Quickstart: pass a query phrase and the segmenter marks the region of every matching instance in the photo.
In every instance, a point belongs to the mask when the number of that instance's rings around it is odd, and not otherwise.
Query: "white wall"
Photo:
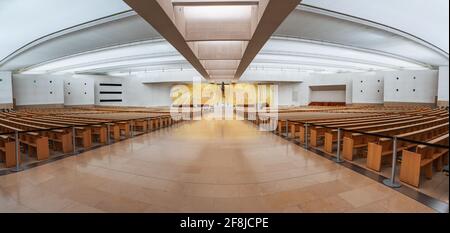
[[[69,76],[64,78],[64,103],[66,106],[75,105],[95,105],[95,96],[94,79],[89,75],[75,75],[73,76]]]
[[[307,105],[312,102],[311,97],[311,91],[310,86],[325,85],[345,85],[346,87],[345,96],[345,100],[341,102],[346,102],[346,104],[352,104],[352,79],[348,75],[338,74],[312,74],[305,77],[305,81],[300,84],[299,89],[300,94],[299,95],[299,105]],[[325,101],[330,103],[330,100]],[[317,95],[313,97],[318,98]]]
[[[11,72],[0,72],[0,105],[11,104],[13,103],[13,98],[12,83],[11,76],[12,78]]]
[[[139,77],[133,76],[124,79],[124,95],[126,100],[125,102],[127,106],[140,106],[151,107],[166,106],[170,106],[172,102],[170,96],[170,92],[172,87],[175,83],[157,83],[147,84],[141,83],[147,78],[143,77]]]
[[[348,104],[382,104],[384,96],[384,74],[377,72],[368,72],[366,73],[352,73],[332,74],[312,75],[313,82],[320,84],[321,83],[329,85],[342,84],[346,84],[346,95],[345,102]],[[330,81],[330,79],[335,79],[335,81]],[[329,99],[327,102],[331,101]]]
[[[271,82],[275,81],[284,82],[301,82],[305,80],[305,78],[309,77],[309,74],[304,72],[300,72],[292,70],[267,69],[248,69],[243,74],[239,81],[244,82]]]
[[[327,91],[311,91],[310,94],[310,102],[346,102],[346,91],[344,90],[329,90]]]
[[[124,78],[120,77],[104,76],[99,76],[101,75],[95,76],[94,75],[90,76],[94,81],[95,103],[96,105],[107,106],[126,106],[125,99],[123,92],[124,92],[124,87],[123,82]],[[123,101],[119,102],[102,102],[102,100],[108,100],[111,99],[120,99]],[[113,92],[122,92],[122,94],[101,94],[101,92],[106,92],[104,91]],[[101,86],[101,84],[120,84],[123,86]]]
[[[427,70],[423,71],[408,71],[388,72],[384,72],[384,102],[405,103],[435,103],[435,99],[437,95],[438,85],[438,72],[431,70]]]
[[[188,71],[184,71],[182,72],[156,72],[148,73],[145,75],[123,77],[122,80],[124,87],[124,98],[125,100],[124,105],[129,106],[145,106],[149,107],[164,106],[170,106],[171,104],[170,92],[172,87],[179,82],[174,80],[183,80],[186,82],[191,83],[195,73]],[[300,82],[278,82],[278,97],[279,105],[293,106],[297,106],[301,104]],[[250,80],[268,80],[263,71],[259,71],[253,74],[258,74]],[[273,77],[270,81],[279,80]],[[240,81],[249,82],[250,79]],[[300,72],[290,72],[294,73],[298,74]],[[298,97],[295,99],[295,95]]]
[[[300,83],[277,83],[278,87],[278,104],[284,106],[298,106],[300,103],[300,96],[299,89]]]
[[[58,104],[70,106],[73,105],[89,105],[112,106],[167,106],[171,105],[170,92],[173,83],[142,84],[143,78],[133,76],[127,77],[118,77],[94,75],[14,75],[13,82],[14,95],[16,98],[17,105],[37,105]],[[123,102],[102,102],[100,101],[108,99],[121,99]],[[112,84],[122,84],[122,86],[100,86],[101,83]],[[109,92],[122,92],[122,94],[99,94],[106,91]]]
[[[130,76],[134,78],[139,78],[140,81],[146,83],[162,83],[167,82],[165,83],[172,82],[170,83],[179,82],[192,82],[194,77],[201,77],[201,75],[195,70],[190,69],[186,69],[182,70],[170,70],[162,72],[155,72],[157,71],[145,73],[134,76]]]
[[[305,100],[300,104],[305,105],[312,101],[308,88],[310,85],[346,85],[346,104],[381,104],[385,102],[404,103],[434,103],[437,92],[437,85],[438,75],[437,71],[429,70],[422,70],[420,71],[407,71],[385,72],[352,73],[336,74],[311,74],[301,86],[301,90],[305,93],[302,98]],[[448,93],[448,89],[442,91]]]
[[[352,96],[352,100],[353,104],[382,104],[384,101],[384,78],[383,74],[375,72],[368,72],[370,73],[365,73],[351,74],[347,75],[352,79],[353,83]]]
[[[13,80],[14,97],[16,98],[16,103],[18,106],[23,105],[45,105],[49,104],[80,105],[94,105],[94,80],[88,75],[14,75]]]
[[[18,105],[49,104],[82,105],[125,106],[145,106],[149,107],[164,106],[171,106],[170,89],[179,82],[173,81],[181,76],[192,77],[193,73],[187,71],[181,74],[174,72],[164,72],[138,76],[129,76],[119,77],[92,75],[68,75],[64,76],[52,75],[13,75],[13,90]],[[370,103],[396,102],[417,103],[434,103],[438,90],[438,71],[402,71],[400,72],[378,72],[343,74],[315,74],[299,73],[298,79],[303,81],[289,82],[277,82],[273,79],[278,86],[278,97],[279,105],[295,106],[306,105],[313,101],[357,103],[365,104]],[[440,73],[442,85],[440,87],[440,99],[448,99],[448,67],[442,67]],[[346,85],[346,91],[318,91],[312,92],[310,87],[319,85]],[[123,102],[100,102],[101,99],[121,99]],[[123,86],[100,86],[100,83],[107,83],[120,84]],[[120,94],[100,94],[101,91],[123,92]],[[166,82],[160,82],[166,78]]]
[[[438,101],[449,101],[449,67],[447,66],[443,67],[439,67],[438,89]]]
[[[27,105],[43,105],[64,104],[64,90],[63,92],[64,78],[66,76],[50,75],[13,75],[13,95],[16,100],[16,106]]]
[[[93,79],[95,83],[95,104],[105,106],[125,106],[148,107],[171,106],[170,90],[174,84],[173,82],[155,83],[154,78],[160,78],[159,74],[155,76],[146,75],[136,76],[125,76],[121,77],[103,76],[89,76],[89,78]],[[123,94],[100,94],[101,91],[121,91]],[[122,99],[122,102],[100,102],[101,99]],[[100,83],[107,83],[122,84],[122,86],[100,86]],[[172,72],[164,72],[168,74]],[[144,82],[150,82],[148,83],[142,83]]]
[[[300,82],[304,80],[304,78],[309,76],[308,73],[295,71],[291,70],[267,69],[247,69],[239,80],[241,82],[272,82],[276,81],[281,82]],[[197,71],[188,69],[182,70],[171,70],[163,72],[150,72],[138,75],[137,76],[141,78],[142,82],[148,83],[179,82],[192,82],[194,77],[199,77],[201,76]],[[204,79],[201,81],[205,81]]]

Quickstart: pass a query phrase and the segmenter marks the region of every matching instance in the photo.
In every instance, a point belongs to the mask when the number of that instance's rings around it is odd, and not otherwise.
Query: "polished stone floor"
[[[0,212],[433,212],[433,210],[415,201],[372,180],[301,148],[270,133],[257,131],[251,124],[241,121],[216,121],[204,120],[187,123],[113,144],[18,173],[0,177]]]

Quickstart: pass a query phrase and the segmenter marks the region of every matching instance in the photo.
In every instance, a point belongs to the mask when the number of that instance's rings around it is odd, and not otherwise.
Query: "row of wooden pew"
[[[308,105],[311,106],[346,106],[346,103],[344,102],[312,102]]]
[[[0,133],[8,133],[8,135],[0,135],[0,162],[4,162],[4,166],[8,168],[16,166],[16,145],[15,132],[18,132],[19,144],[19,164],[21,158],[20,154],[25,154],[39,161],[48,159],[52,151],[65,154],[74,152],[74,141],[76,147],[87,149],[91,148],[94,144],[99,145],[107,144],[111,140],[118,141],[133,136],[134,133],[145,133],[160,128],[167,127],[180,121],[182,119],[174,119],[169,115],[165,114],[155,117],[114,121],[110,119],[96,119],[64,114],[58,115],[48,115],[31,112],[16,112],[13,114],[4,114],[0,116]],[[110,135],[107,134],[109,129]]]
[[[425,174],[426,178],[431,179],[433,169],[438,172],[442,171],[443,165],[448,164],[448,149],[421,145],[400,140],[405,139],[434,144],[448,145],[449,124],[448,119],[448,111],[444,109],[414,108],[410,110],[406,107],[397,111],[388,112],[365,114],[356,114],[352,116],[340,116],[339,110],[333,117],[321,118],[303,118],[304,112],[298,114],[297,119],[291,115],[286,119],[278,119],[276,123],[276,134],[284,135],[303,144],[308,136],[308,146],[320,149],[333,156],[337,148],[338,136],[338,129],[340,129],[341,154],[344,159],[352,161],[356,158],[366,158],[365,168],[380,172],[384,161],[391,161],[393,152],[393,137],[398,138],[396,149],[401,158],[400,175],[400,180],[415,187],[419,187],[421,171]],[[266,123],[272,119],[260,117],[252,121],[256,124]]]

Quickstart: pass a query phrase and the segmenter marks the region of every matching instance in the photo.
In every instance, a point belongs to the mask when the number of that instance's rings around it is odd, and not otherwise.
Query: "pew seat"
[[[420,187],[420,178],[422,171],[424,174],[426,179],[432,179],[433,173],[433,166],[435,171],[439,172],[443,171],[444,165],[448,165],[448,149],[429,146],[427,145],[418,145],[414,151],[404,150],[402,153],[402,158],[400,170],[400,181],[416,187]],[[435,144],[448,145],[448,138],[449,134],[446,134],[427,142],[431,144]]]
[[[8,136],[6,135],[0,135],[0,161],[4,161],[5,165],[5,167],[9,168],[14,166],[16,165],[15,150],[15,141]],[[20,157],[19,155],[19,159],[20,161]]]
[[[389,138],[381,138],[376,142],[372,142],[368,144],[368,148],[367,161],[366,166],[370,169],[377,171],[381,171],[381,165],[382,157],[387,155],[392,154],[393,150],[392,140]],[[449,122],[442,124],[427,128],[402,134],[396,135],[399,139],[401,138],[414,140],[419,141],[426,141],[434,139],[439,137],[447,132],[448,134],[448,130]],[[397,140],[397,150],[407,150],[415,147],[414,143],[410,143],[405,141]]]
[[[41,136],[39,133],[28,132],[30,133],[22,134],[20,136],[20,143],[24,145],[25,145],[23,149],[27,151],[30,155],[35,155],[38,161],[39,160],[43,160],[48,159],[50,154],[49,149],[48,137]]]

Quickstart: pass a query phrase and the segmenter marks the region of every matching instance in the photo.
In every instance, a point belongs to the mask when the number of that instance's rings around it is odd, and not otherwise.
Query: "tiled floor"
[[[258,131],[248,123],[241,121],[202,121],[187,123],[90,151],[18,173],[0,177],[0,212],[433,212],[433,210],[415,201],[372,180],[303,149],[272,134]]]
[[[432,179],[427,179],[423,176],[420,177],[420,189],[402,182],[401,184],[419,192],[423,193],[429,196],[448,204],[449,202],[449,177],[443,172],[438,172],[434,171],[433,174]],[[387,161],[389,162],[383,164],[380,174],[386,177],[390,177],[392,168],[391,162]],[[353,163],[365,168],[367,160],[364,158],[359,158],[355,160],[354,159]],[[397,163],[397,174],[400,174],[400,163]]]

